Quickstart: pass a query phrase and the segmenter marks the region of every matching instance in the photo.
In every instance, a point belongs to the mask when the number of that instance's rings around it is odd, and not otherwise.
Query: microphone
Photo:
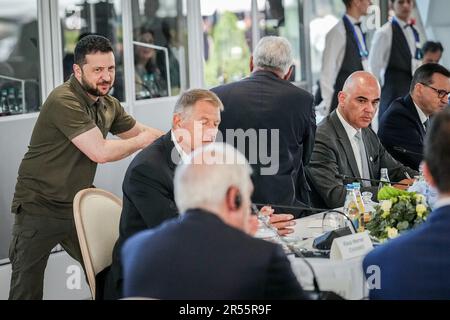
[[[341,174],[336,174],[335,177],[338,178],[345,180],[349,180],[368,181],[373,182],[378,184],[381,183],[386,183],[386,181],[384,181],[376,179],[371,179],[359,177],[352,176]],[[406,186],[410,186],[409,184],[400,182],[392,181],[391,180],[390,184]]]
[[[421,153],[419,153],[411,151],[399,146],[392,146],[393,150],[406,154],[415,155],[415,156],[419,156],[423,157],[423,154]]]

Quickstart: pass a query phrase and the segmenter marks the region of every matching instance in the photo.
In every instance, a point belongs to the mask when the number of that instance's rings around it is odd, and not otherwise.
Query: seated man
[[[200,146],[213,142],[216,137],[220,120],[220,111],[224,109],[222,103],[215,94],[207,90],[193,89],[182,94],[176,104],[173,116],[172,130],[156,141],[137,155],[131,163],[125,175],[123,186],[123,207],[120,224],[120,233],[113,252],[113,260],[111,268],[106,278],[105,293],[104,299],[116,299],[121,297],[122,271],[120,257],[120,252],[123,242],[137,232],[158,226],[164,221],[178,216],[178,210],[174,200],[173,187],[173,179],[175,168],[180,161],[185,161],[192,150]],[[285,227],[292,223],[293,215],[272,215],[271,220],[283,235],[292,229]],[[266,207],[265,211],[271,213],[270,209]]]
[[[130,238],[123,246],[122,253],[124,276],[124,297],[147,297],[161,299],[180,299],[184,300],[199,299],[303,299],[304,294],[281,247],[276,244],[252,237],[249,232],[252,185],[250,177],[251,169],[245,157],[230,145],[219,143],[215,143],[192,152],[190,162],[179,165],[175,174],[175,200],[182,214],[179,219],[170,220],[155,229],[144,231]]]
[[[438,64],[426,64],[417,69],[414,75],[411,86],[410,93],[404,97],[394,100],[389,108],[383,115],[380,120],[378,135],[386,150],[396,159],[405,165],[417,170],[423,158],[423,146],[425,135],[431,116],[447,107],[448,99],[450,91],[450,72],[444,67]]]
[[[450,227],[450,110],[446,109],[435,116],[432,123],[425,142],[425,155],[424,175],[429,184],[437,188],[439,195],[439,199],[426,222],[417,228],[377,248],[367,255],[363,264],[369,278],[372,274],[369,267],[374,266],[379,267],[379,287],[370,290],[370,299],[450,299],[450,278],[447,273],[450,268],[450,257],[447,252],[450,245],[449,231]]]
[[[369,126],[377,109],[380,98],[380,85],[374,76],[367,72],[359,71],[352,74],[346,81],[342,91],[338,95],[339,103],[338,108],[323,120],[318,126],[315,144],[308,170],[308,175],[318,196],[315,205],[335,208],[343,206],[346,198],[346,184],[356,181],[362,181],[361,192],[369,191],[376,195],[379,184],[357,178],[372,179],[380,179],[380,168],[387,168],[392,181],[397,181],[403,179],[401,183],[412,183],[412,180],[406,179],[405,172],[411,176],[417,175],[417,172],[404,166],[398,162],[384,149],[377,136]]]

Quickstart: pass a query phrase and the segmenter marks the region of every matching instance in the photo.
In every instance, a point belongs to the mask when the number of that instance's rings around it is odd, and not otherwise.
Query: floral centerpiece
[[[403,232],[414,228],[424,222],[431,210],[427,205],[425,197],[419,193],[403,191],[389,186],[386,186],[379,190],[377,197],[380,205],[375,206],[376,211],[370,221],[366,225],[366,229],[369,230],[370,234],[381,242],[394,238]]]

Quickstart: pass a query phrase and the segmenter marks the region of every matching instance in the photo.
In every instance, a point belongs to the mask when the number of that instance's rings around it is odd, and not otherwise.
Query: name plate
[[[352,234],[334,239],[331,247],[330,256],[330,260],[347,260],[364,255],[373,249],[373,246],[367,231],[365,232]]]

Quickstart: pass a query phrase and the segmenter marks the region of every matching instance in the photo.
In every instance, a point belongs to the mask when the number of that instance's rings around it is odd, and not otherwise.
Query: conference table
[[[328,258],[320,257],[306,258],[314,270],[320,290],[332,291],[347,299],[358,300],[367,298],[368,293],[363,272],[362,264],[363,256],[347,260],[332,260]],[[290,238],[294,238],[300,240],[301,246],[311,250],[314,238],[324,233],[322,225],[323,213],[317,214],[296,220],[296,224],[294,228],[295,232]],[[299,281],[306,290],[314,290],[312,273],[302,258],[295,257],[295,255],[291,254],[288,256],[291,262],[292,268]]]

